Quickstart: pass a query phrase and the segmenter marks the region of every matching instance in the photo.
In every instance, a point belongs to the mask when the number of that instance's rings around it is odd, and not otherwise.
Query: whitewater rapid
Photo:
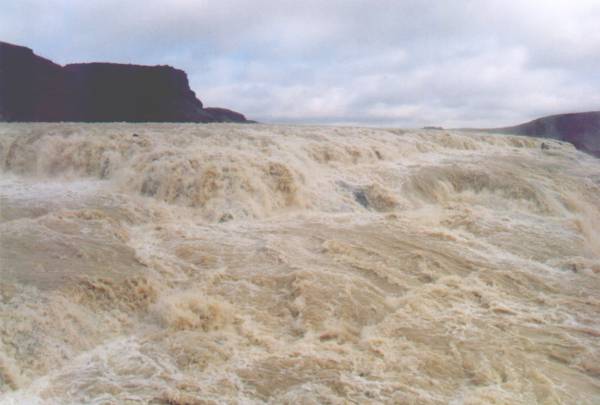
[[[600,404],[600,161],[558,141],[453,131],[221,124],[1,124],[0,129],[0,404],[196,404],[237,403],[310,404]]]

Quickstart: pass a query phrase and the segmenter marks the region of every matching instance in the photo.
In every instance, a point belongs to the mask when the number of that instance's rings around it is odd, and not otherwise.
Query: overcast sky
[[[512,124],[556,112],[600,110],[600,0],[454,0],[450,1],[406,0],[316,0],[142,0],[0,0],[0,40],[28,46],[38,54],[60,63],[99,61],[146,64],[169,64],[187,71],[191,86],[205,105],[231,108],[264,122],[333,123],[414,127],[426,125],[461,126],[491,126]]]

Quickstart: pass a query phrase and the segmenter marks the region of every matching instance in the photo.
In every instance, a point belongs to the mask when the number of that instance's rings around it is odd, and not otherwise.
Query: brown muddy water
[[[600,161],[559,142],[520,137],[439,131],[255,125],[1,124],[0,129],[0,404],[368,404],[600,404]]]

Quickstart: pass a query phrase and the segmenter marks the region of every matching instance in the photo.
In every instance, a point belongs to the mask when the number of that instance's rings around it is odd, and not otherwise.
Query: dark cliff
[[[70,64],[63,67],[36,55],[28,48],[0,42],[0,121],[30,121],[53,122],[57,121],[98,122],[124,121],[131,122],[248,122],[242,114],[222,108],[205,108],[189,86],[187,76],[184,71],[168,66],[149,66],[103,63]]]
[[[571,143],[578,149],[584,151],[597,157],[600,157],[600,111],[594,111],[592,112],[574,113],[554,115],[541,118],[522,124],[510,127],[487,129],[484,131],[510,134],[523,135],[555,139]]]
[[[65,74],[62,67],[48,60],[37,56],[29,49],[0,42],[0,120],[9,121],[55,121],[60,120],[66,115],[67,93]]]

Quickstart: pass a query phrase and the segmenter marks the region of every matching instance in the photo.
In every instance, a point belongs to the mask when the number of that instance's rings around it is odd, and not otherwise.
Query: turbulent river
[[[559,142],[522,137],[441,131],[259,125],[129,124],[1,124],[0,129],[0,404],[215,404],[219,403],[328,404],[600,404],[600,161]]]

